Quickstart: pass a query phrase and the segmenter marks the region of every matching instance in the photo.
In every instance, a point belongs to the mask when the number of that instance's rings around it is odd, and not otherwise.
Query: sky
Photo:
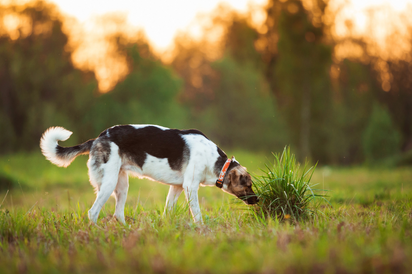
[[[94,16],[101,15],[111,12],[122,12],[126,14],[129,23],[135,26],[143,28],[150,41],[155,48],[163,50],[170,46],[177,31],[186,29],[199,13],[207,13],[212,11],[219,3],[224,2],[239,11],[246,12],[248,5],[253,2],[249,0],[226,0],[226,1],[212,0],[115,0],[48,0],[57,4],[64,13],[76,17],[80,22],[85,23]],[[254,0],[253,3],[258,4],[264,4],[268,0]]]
[[[197,14],[211,12],[219,3],[224,2],[239,11],[245,12],[250,4],[261,5],[267,4],[267,0],[227,0],[223,1],[219,0],[48,0],[57,4],[63,12],[76,18],[82,23],[85,23],[96,15],[101,15],[112,12],[121,12],[125,14],[129,23],[134,26],[143,28],[147,36],[155,48],[159,50],[164,50],[171,45],[174,37],[179,30],[185,30],[194,20]],[[392,6],[397,11],[403,10],[408,4],[412,4],[412,0],[338,0],[332,2],[350,2],[346,12],[349,17],[356,17],[356,23],[362,26],[365,10],[373,6],[385,4]]]

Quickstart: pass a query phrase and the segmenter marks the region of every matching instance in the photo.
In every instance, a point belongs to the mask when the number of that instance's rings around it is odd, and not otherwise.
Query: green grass
[[[318,217],[319,212],[318,207],[322,201],[329,203],[324,194],[319,194],[319,189],[314,188],[310,182],[316,166],[309,167],[307,162],[302,168],[293,154],[291,154],[289,147],[285,147],[282,153],[274,154],[274,158],[273,165],[267,165],[263,175],[255,177],[254,182],[255,190],[256,194],[259,198],[259,202],[253,209],[258,220],[269,217],[282,220],[291,218],[292,221],[301,221],[304,219]]]
[[[5,189],[0,194],[0,273],[125,273],[129,272],[148,273],[410,273],[412,257],[412,174],[411,168],[370,170],[363,168],[343,168],[317,167],[311,182],[328,191],[329,199],[332,206],[324,205],[320,209],[325,216],[296,223],[269,219],[265,222],[258,222],[246,207],[216,188],[199,188],[200,200],[205,226],[193,224],[183,197],[179,199],[179,207],[166,217],[161,216],[163,209],[168,187],[151,181],[132,179],[126,207],[127,225],[123,226],[110,220],[114,210],[114,198],[110,199],[101,212],[97,226],[89,226],[87,212],[94,201],[93,189],[88,183],[86,163],[87,157],[80,157],[67,169],[55,167],[38,154],[5,156],[0,158],[0,178],[5,178],[15,187],[7,193]],[[268,161],[264,156],[239,151],[232,154],[254,174]]]

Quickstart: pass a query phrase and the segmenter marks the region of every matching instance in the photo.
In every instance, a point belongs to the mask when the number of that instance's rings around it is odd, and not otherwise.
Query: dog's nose
[[[247,204],[255,204],[259,202],[259,200],[257,196],[253,196],[248,199],[247,200]]]

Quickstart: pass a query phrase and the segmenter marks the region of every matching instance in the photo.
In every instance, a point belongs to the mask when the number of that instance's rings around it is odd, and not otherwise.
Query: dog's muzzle
[[[259,201],[258,197],[255,194],[251,195],[243,196],[239,197],[244,203],[250,205],[258,203]]]

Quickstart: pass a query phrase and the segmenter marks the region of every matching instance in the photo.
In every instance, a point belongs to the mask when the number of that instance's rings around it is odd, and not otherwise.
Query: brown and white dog
[[[96,138],[72,147],[61,147],[57,142],[67,140],[73,133],[61,127],[52,127],[45,131],[40,142],[41,151],[47,159],[58,166],[67,167],[80,154],[90,154],[88,164],[90,182],[95,188],[97,195],[96,199],[88,214],[90,221],[96,223],[101,209],[112,193],[116,200],[115,216],[120,222],[125,223],[124,210],[129,185],[128,174],[134,175],[140,178],[148,178],[171,186],[166,201],[165,212],[173,208],[183,189],[195,222],[203,222],[199,205],[198,194],[199,186],[218,186],[224,191],[241,199],[247,204],[255,204],[258,200],[252,189],[252,180],[246,169],[233,158],[229,159],[223,151],[198,130],[183,130],[171,129],[155,125],[118,125],[105,130]]]

